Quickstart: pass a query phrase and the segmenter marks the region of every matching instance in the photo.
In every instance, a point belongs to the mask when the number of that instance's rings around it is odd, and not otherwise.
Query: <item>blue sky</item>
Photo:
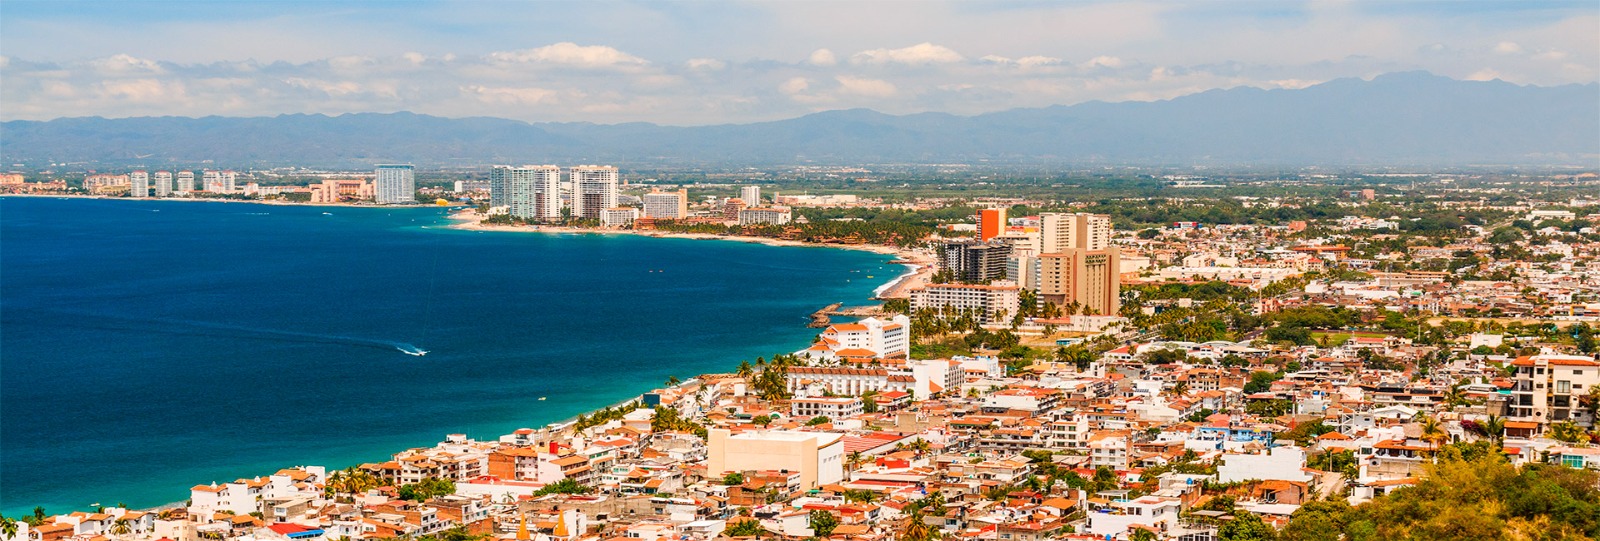
[[[1450,77],[1544,85],[1595,82],[1600,73],[1600,9],[1595,2],[1172,1],[1168,2],[513,2],[509,1],[317,2],[288,1],[106,2],[7,0],[0,2],[0,119],[45,119],[65,116],[234,115],[410,111],[447,116],[498,116],[532,121],[653,122],[684,125],[772,120],[822,110],[865,107],[896,114],[935,111],[963,114],[1099,100],[1150,100],[1228,87],[1297,88],[1337,78],[1422,69]]]

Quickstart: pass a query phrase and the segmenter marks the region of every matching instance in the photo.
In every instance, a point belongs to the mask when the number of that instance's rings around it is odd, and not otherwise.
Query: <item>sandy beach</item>
[[[632,235],[659,238],[674,238],[700,240],[717,240],[743,242],[773,246],[827,248],[855,250],[894,256],[903,264],[917,270],[902,275],[887,284],[877,298],[909,298],[909,291],[923,286],[934,271],[931,266],[935,260],[929,254],[910,249],[889,246],[860,244],[856,245],[808,243],[807,242],[759,237],[694,233],[681,233],[649,230],[641,231],[618,229],[586,228],[549,225],[487,225],[483,223],[485,216],[481,215],[474,209],[468,209],[449,215],[456,222],[448,227],[458,229],[484,231],[557,234]]]

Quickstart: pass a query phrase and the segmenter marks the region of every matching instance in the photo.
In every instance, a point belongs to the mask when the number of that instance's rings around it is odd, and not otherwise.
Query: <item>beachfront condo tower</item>
[[[407,204],[416,202],[415,194],[414,167],[408,164],[387,164],[376,166],[374,186],[375,194],[375,203],[380,204]]]
[[[577,217],[588,219],[599,219],[603,211],[617,206],[619,177],[617,168],[612,166],[579,165],[571,169],[571,179],[574,189],[573,206]]]
[[[760,186],[743,186],[740,191],[740,198],[744,201],[747,206],[755,207],[760,206],[761,196],[761,190]]]
[[[195,177],[193,171],[179,171],[176,176],[177,182],[176,191],[184,193],[193,192],[195,189]]]
[[[560,178],[560,167],[552,165],[528,166],[496,166],[491,175],[491,199],[493,199],[493,186],[497,183],[503,188],[505,201],[509,214],[526,220],[550,222],[559,219],[562,205]]]
[[[141,170],[137,170],[129,174],[130,189],[129,193],[130,197],[141,198],[149,197],[149,175],[147,171]]]
[[[171,195],[173,187],[173,177],[171,172],[167,171],[158,171],[153,174],[153,181],[154,193],[156,197],[167,197]]]

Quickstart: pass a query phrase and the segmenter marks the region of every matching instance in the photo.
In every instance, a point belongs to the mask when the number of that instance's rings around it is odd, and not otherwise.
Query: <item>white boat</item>
[[[540,397],[536,400],[541,401],[545,401],[547,397]]]

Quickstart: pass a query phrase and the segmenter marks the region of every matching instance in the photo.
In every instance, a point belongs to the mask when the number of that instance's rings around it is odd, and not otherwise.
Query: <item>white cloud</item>
[[[926,42],[919,44],[897,49],[877,49],[861,51],[851,57],[852,62],[858,64],[886,64],[893,63],[911,65],[922,65],[960,62],[964,60],[963,56],[951,49],[930,43]]]
[[[808,63],[818,66],[833,66],[838,62],[833,52],[825,48],[821,48],[811,53],[807,60]]]
[[[1501,78],[1502,76],[1500,72],[1491,68],[1484,68],[1469,74],[1466,78],[1467,80],[1478,81],[1488,81]]]
[[[460,86],[461,93],[487,103],[508,104],[541,104],[555,101],[560,92],[544,88],[532,87],[515,88],[509,87],[489,87],[478,85]]]
[[[810,87],[810,81],[803,77],[794,77],[783,82],[778,88],[780,92],[789,95],[799,94],[805,92]]]
[[[362,84],[352,81],[329,81],[318,79],[310,79],[298,77],[292,77],[284,80],[284,83],[294,87],[317,91],[330,96],[348,96],[363,92]]]
[[[1522,52],[1522,48],[1518,43],[1509,41],[1502,41],[1496,45],[1493,49],[1494,52],[1500,54],[1514,54]]]
[[[1016,62],[1019,66],[1026,67],[1035,67],[1059,64],[1063,61],[1058,58],[1045,56],[1035,55],[1019,58]]]
[[[721,70],[727,67],[727,63],[721,60],[710,58],[695,58],[687,61],[686,66],[692,70],[705,70],[714,71]]]
[[[1114,56],[1101,55],[1093,58],[1083,65],[1088,68],[1116,68],[1121,67],[1124,63],[1122,59]]]
[[[182,83],[171,83],[149,78],[107,81],[101,84],[99,89],[101,97],[139,102],[168,101],[181,100],[185,94],[185,89]]]
[[[102,72],[111,73],[147,73],[158,74],[166,72],[157,61],[134,57],[126,54],[118,54],[106,58],[90,61],[91,65]]]
[[[620,66],[641,66],[649,63],[643,59],[608,46],[583,46],[570,42],[562,42],[542,47],[515,51],[494,52],[488,55],[490,59],[501,62],[530,63],[541,63],[593,68]]]
[[[841,75],[834,78],[840,84],[840,91],[847,94],[870,97],[888,97],[896,95],[898,91],[896,86],[886,81],[875,79],[853,77]]]

